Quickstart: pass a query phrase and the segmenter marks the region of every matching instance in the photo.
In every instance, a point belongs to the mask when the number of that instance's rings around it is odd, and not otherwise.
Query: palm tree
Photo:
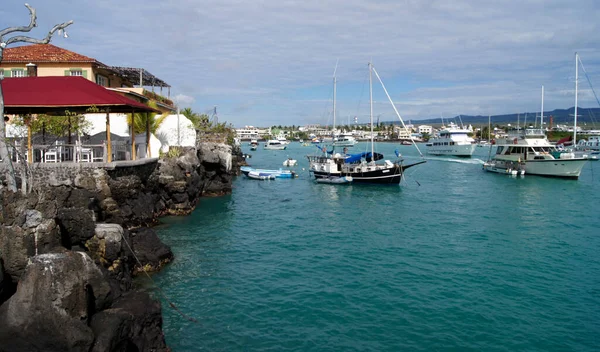
[[[146,135],[146,139],[147,155],[151,157],[150,146],[150,134],[155,134],[160,126],[164,121],[169,114],[168,112],[167,112],[157,117],[157,113],[136,113],[127,115],[127,122],[129,127],[133,126],[133,130],[134,134],[139,134],[146,133],[147,130],[151,133]],[[146,104],[152,108],[157,109],[157,103],[151,100]]]

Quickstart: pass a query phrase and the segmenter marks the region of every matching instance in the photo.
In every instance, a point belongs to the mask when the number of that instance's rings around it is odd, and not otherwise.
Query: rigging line
[[[145,274],[152,282],[166,301],[168,302],[169,306],[177,312],[183,317],[189,321],[196,323],[198,323],[197,319],[194,318],[184,313],[171,301],[169,299],[164,292],[160,286],[156,285],[156,283],[148,273],[123,235],[121,235],[121,239],[123,240],[134,257],[142,269]]]
[[[589,84],[591,88],[595,98],[599,105],[600,105],[600,101],[593,87],[590,79],[580,58],[579,56],[579,62]]]
[[[371,67],[376,76],[381,84],[384,91],[394,110],[396,114],[399,118],[401,123],[405,130],[407,130],[407,128],[403,120],[395,106],[385,86],[380,77],[375,69],[371,63]],[[410,139],[422,158],[423,158],[423,155],[412,137],[412,135],[410,135]]]
[[[360,106],[362,102],[362,100],[364,93],[365,88],[368,76],[367,73],[364,73],[363,83],[361,87],[361,91],[358,102],[356,110],[356,115],[354,116],[358,116],[360,110]]]

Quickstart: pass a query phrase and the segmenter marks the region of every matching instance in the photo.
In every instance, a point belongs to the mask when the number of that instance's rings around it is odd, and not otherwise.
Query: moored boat
[[[432,155],[443,156],[471,157],[475,149],[474,139],[467,135],[472,132],[465,128],[461,128],[450,121],[450,124],[439,132],[439,137],[431,138],[427,144],[427,153]]]
[[[250,171],[247,175],[248,178],[260,180],[272,180],[276,178],[275,175],[269,173],[265,173],[256,171]]]
[[[588,158],[577,157],[572,153],[559,151],[556,147],[550,143],[542,129],[526,129],[524,136],[516,136],[506,139],[498,139],[496,153],[484,165],[484,170],[488,171],[497,172],[503,169],[518,170],[522,170],[529,175],[535,175],[575,179],[579,177],[582,169]]]
[[[335,144],[330,152],[324,147],[320,148],[324,154],[320,155],[311,155],[307,156],[309,163],[309,172],[313,175],[316,180],[322,179],[341,178],[351,176],[354,183],[400,184],[405,169],[427,162],[424,160],[411,164],[404,164],[402,158],[394,162],[389,160],[385,160],[383,155],[374,151],[373,112],[372,81],[372,72],[375,72],[394,109],[403,125],[405,125],[395,107],[375,69],[369,64],[370,106],[371,136],[370,151],[348,155],[346,154],[335,153]],[[384,163],[378,163],[381,159]],[[398,152],[395,155],[400,156]]]
[[[257,169],[247,166],[243,166],[239,169],[244,175],[249,176],[250,171],[251,172],[257,172],[263,174],[267,174],[272,175],[276,178],[293,178],[297,177],[297,174],[293,171],[289,170],[277,169],[279,170],[265,169]]]
[[[267,150],[285,150],[287,146],[287,145],[278,140],[268,140],[265,144],[264,149]]]
[[[291,158],[287,158],[283,163],[283,166],[289,166],[287,167],[295,166],[297,164],[297,160]]]

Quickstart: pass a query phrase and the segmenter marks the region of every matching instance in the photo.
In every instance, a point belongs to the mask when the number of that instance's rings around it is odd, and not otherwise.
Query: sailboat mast
[[[337,62],[336,64],[336,69],[334,70],[333,83],[333,123],[332,138],[335,138],[336,110],[336,78]]]
[[[488,143],[492,142],[491,141],[491,115],[489,115],[488,118]]]
[[[371,134],[371,156],[372,160],[375,160],[374,155],[374,146],[373,125],[373,105],[372,84],[372,65],[369,61],[369,79],[370,87],[369,85],[370,101],[370,114]]]
[[[541,111],[540,126],[542,130],[544,129],[543,125],[543,121],[544,105],[544,87],[542,84],[542,88],[541,105]]]
[[[578,54],[576,51],[575,56],[576,66],[575,87],[575,97],[574,118],[574,128],[572,146],[574,147],[576,146],[577,130],[577,116],[578,94],[578,63],[579,57],[578,59]]]

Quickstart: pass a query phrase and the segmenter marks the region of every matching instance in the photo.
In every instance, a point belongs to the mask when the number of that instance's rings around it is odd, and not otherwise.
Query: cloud
[[[57,0],[38,4],[38,37],[54,24],[70,19],[75,19],[68,40],[56,39],[55,44],[95,58],[109,65],[143,67],[172,85],[171,94],[193,96],[192,107],[200,110],[218,104],[220,118],[238,125],[295,124],[326,122],[331,109],[330,98],[331,77],[336,60],[341,60],[338,68],[340,116],[364,115],[361,92],[367,68],[366,63],[372,60],[403,116],[413,119],[434,117],[440,114],[497,114],[540,109],[540,85],[546,86],[545,107],[566,108],[573,105],[575,97],[560,93],[574,89],[574,52],[579,51],[592,83],[600,84],[600,49],[595,37],[599,29],[600,4],[594,1],[577,3],[559,0],[508,0],[500,2],[489,0],[461,0],[451,1],[423,0],[395,1],[333,0],[316,2],[291,0],[269,0],[258,2],[235,0],[182,0],[175,2],[122,1],[112,0],[91,3],[72,0]],[[26,9],[22,5],[8,4],[0,8],[0,15],[18,24],[28,21]],[[580,97],[581,105],[597,106],[589,93]],[[376,99],[385,103],[385,96],[377,95]],[[323,93],[322,102],[314,93]]]
[[[175,104],[179,107],[189,107],[194,103],[195,99],[194,97],[183,94],[178,94],[172,98]]]

